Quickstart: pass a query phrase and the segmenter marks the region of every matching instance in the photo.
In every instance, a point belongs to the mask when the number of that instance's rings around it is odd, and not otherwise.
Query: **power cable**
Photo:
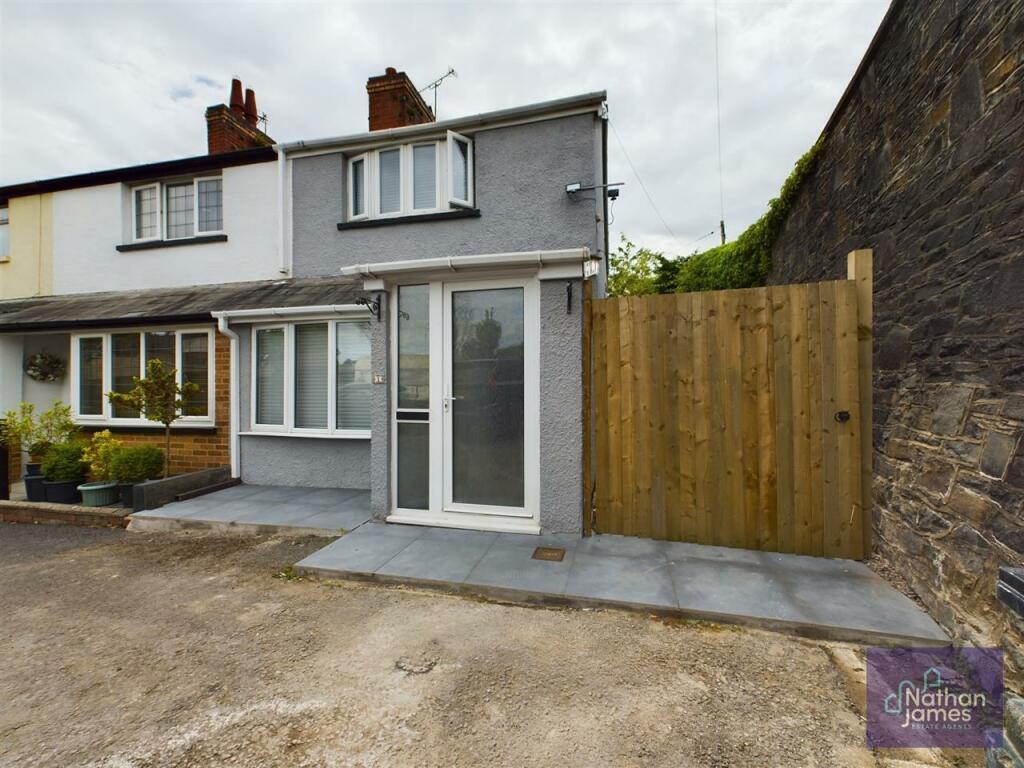
[[[649,191],[644,183],[630,157],[614,124],[609,116],[608,121],[619,145],[632,171],[652,208],[671,237],[675,239],[676,237],[655,203]]]

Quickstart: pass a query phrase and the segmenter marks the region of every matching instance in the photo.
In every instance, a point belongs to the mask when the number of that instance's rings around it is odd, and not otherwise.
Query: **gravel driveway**
[[[91,531],[64,527],[0,525],[0,766],[417,766],[730,766],[888,766],[863,748],[863,724],[849,701],[826,644],[769,633],[663,620],[617,612],[523,608],[371,585],[292,581],[280,570],[323,545],[323,540],[231,538],[193,533],[153,534]]]

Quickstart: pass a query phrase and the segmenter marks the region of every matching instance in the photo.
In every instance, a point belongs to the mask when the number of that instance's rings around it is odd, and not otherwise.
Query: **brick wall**
[[[435,117],[405,72],[399,72],[390,66],[383,75],[372,77],[367,80],[369,130],[373,131],[432,122]]]
[[[21,463],[21,455],[20,450],[10,448],[8,462],[8,479],[11,484],[21,481],[22,468]]]
[[[216,430],[180,430],[172,427],[171,444],[171,473],[176,474],[227,465],[230,463],[229,443],[230,439],[230,358],[228,338],[218,333],[216,337],[215,360],[215,414]],[[126,445],[155,444],[164,449],[164,434],[162,428],[137,431],[114,429],[115,437]]]
[[[805,282],[845,275],[845,253],[858,247],[875,249],[874,493],[876,546],[900,569],[940,623],[960,641],[1003,644],[1015,686],[1024,681],[1024,625],[993,598],[998,565],[1024,565],[1024,155],[1024,0],[918,2],[896,0],[867,65],[831,121],[823,154],[775,246],[772,283]]]

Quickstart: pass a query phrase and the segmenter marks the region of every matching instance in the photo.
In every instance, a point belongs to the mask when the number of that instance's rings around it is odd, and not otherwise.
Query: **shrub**
[[[51,445],[69,441],[78,434],[78,429],[72,418],[70,406],[58,400],[52,403],[51,407],[36,417],[34,403],[21,402],[17,410],[8,411],[4,416],[6,439],[12,448],[23,447],[34,459],[44,456]]]
[[[122,443],[114,438],[110,430],[104,430],[94,434],[90,443],[85,449],[84,460],[89,464],[91,477],[95,481],[110,481],[113,477],[113,461],[117,453],[123,449]]]
[[[638,296],[655,292],[655,267],[657,260],[664,259],[662,255],[645,248],[639,248],[624,235],[620,235],[620,245],[609,257],[608,281],[607,292],[609,296]]]
[[[77,440],[69,442],[59,443],[49,446],[42,463],[42,471],[47,480],[54,481],[68,481],[81,479],[85,477],[89,467],[88,463],[84,460],[85,445]]]
[[[140,483],[159,476],[164,465],[164,451],[153,445],[141,445],[135,446],[123,447],[114,454],[111,465],[112,476],[119,483],[125,485]]]

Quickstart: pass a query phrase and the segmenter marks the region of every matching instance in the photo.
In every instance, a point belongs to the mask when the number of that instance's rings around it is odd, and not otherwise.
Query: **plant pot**
[[[76,504],[80,502],[81,498],[78,488],[84,478],[80,478],[75,480],[59,481],[54,481],[44,480],[43,485],[45,492],[45,500],[50,503]]]
[[[32,476],[41,475],[41,462],[28,462],[25,466],[25,476]]]
[[[78,486],[77,490],[81,495],[83,505],[91,507],[98,507],[110,505],[119,501],[119,487],[116,483],[104,481],[105,482],[98,482],[86,483]]]
[[[26,500],[32,502],[41,502],[45,501],[45,491],[43,485],[45,479],[43,475],[39,474],[31,475],[24,476],[24,485],[26,496]]]
[[[119,490],[120,500],[121,505],[126,508],[133,509],[134,507],[134,484],[122,484],[118,486]]]

